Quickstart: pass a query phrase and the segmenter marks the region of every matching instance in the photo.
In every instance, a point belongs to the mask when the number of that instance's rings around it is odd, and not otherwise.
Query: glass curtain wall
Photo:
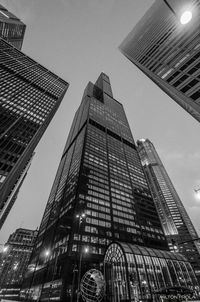
[[[161,293],[172,289],[176,289],[176,295],[184,291],[192,292],[193,296],[198,296],[199,288],[195,275],[189,262],[187,262],[183,256],[179,254],[166,251],[159,250],[123,243],[112,243],[107,249],[104,260],[104,269],[107,286],[106,291],[106,301],[110,301],[114,302],[121,301],[159,301]]]

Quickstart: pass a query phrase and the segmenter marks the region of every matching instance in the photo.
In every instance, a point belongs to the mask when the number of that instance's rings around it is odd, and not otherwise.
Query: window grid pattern
[[[156,1],[139,23],[122,43],[121,48],[125,55],[140,68],[179,104],[200,122],[200,75],[199,71],[200,61],[200,35],[198,31],[199,27],[198,16],[200,7],[198,1],[190,1],[192,9],[195,13],[192,20],[192,24],[183,26],[178,22],[177,17],[173,15],[167,6],[164,2]],[[174,10],[179,9],[177,6]]]
[[[136,296],[139,299],[150,299],[155,293],[160,291],[163,288],[168,288],[177,286],[190,288],[196,295],[198,290],[198,283],[191,266],[181,254],[175,254],[160,250],[155,250],[144,247],[122,243],[112,243],[107,249],[104,259],[104,265],[106,280],[108,284],[107,291],[107,296],[113,296],[116,292],[118,297],[122,300],[126,298],[122,288],[126,287],[126,293],[130,292],[130,298],[135,299]],[[113,283],[116,286],[112,286]]]
[[[5,40],[6,40],[14,46],[20,50],[22,46],[24,35],[26,27],[18,18],[11,13],[5,8],[1,5],[0,6],[0,37],[1,37]]]
[[[0,148],[1,152],[0,165],[0,184],[4,181],[11,170],[24,151],[45,121],[56,105],[58,98],[64,91],[64,83],[59,83],[59,77],[55,76],[35,62],[18,51],[2,40],[0,40],[0,44],[1,48],[0,53],[1,60],[0,69],[1,76],[0,91],[0,105],[1,109],[0,128]]]
[[[189,216],[188,215],[164,167],[155,148],[151,142],[147,139],[138,141],[138,149],[145,172],[147,176],[149,185],[161,220],[163,223],[163,229],[165,233],[168,237],[169,245],[173,250],[174,248],[173,242],[180,244],[178,247],[180,252],[184,254],[192,264],[195,270],[198,271],[199,269],[200,251],[198,243],[192,241],[181,245],[181,242],[189,241],[198,238],[198,235]]]
[[[29,160],[34,149],[56,111],[69,84],[64,81],[24,54],[2,39],[0,37],[0,72],[1,76],[0,87],[0,188],[2,197],[0,201],[0,211],[4,208],[18,180]],[[14,198],[7,208],[9,211],[14,202]],[[4,224],[1,219],[0,225]]]
[[[103,241],[103,243],[109,242],[111,236],[117,239],[135,241],[144,244],[142,234],[146,240],[165,240],[162,230],[157,220],[157,216],[155,207],[151,198],[138,155],[135,149],[123,143],[120,139],[112,137],[106,129],[98,124],[93,125],[92,120],[88,127],[86,137],[86,141],[83,164],[84,166],[85,183],[82,187],[80,198],[83,205],[86,205],[86,226],[85,231],[88,233],[82,238],[84,242],[93,243],[97,246],[92,249],[96,249],[95,254],[99,251],[104,251],[105,247],[101,246],[101,235],[108,239]],[[135,207],[135,197],[133,193],[133,187],[136,192],[143,196],[143,201],[144,207],[142,210],[145,215],[145,222],[138,219]],[[113,230],[111,233],[109,230],[113,224]],[[94,234],[89,235],[91,229]],[[81,241],[81,237],[76,240]],[[149,199],[147,204],[146,198]]]
[[[21,284],[27,268],[29,260],[34,244],[37,235],[37,231],[34,231],[26,229],[20,229],[22,228],[16,230],[13,234],[11,234],[6,244],[8,248],[7,252],[2,256],[0,262],[1,266],[0,275],[0,285],[2,289],[8,286],[8,285],[12,285]],[[17,269],[13,270],[13,268],[14,267]]]
[[[81,254],[84,269],[95,264],[100,265],[107,246],[114,240],[133,242],[143,245],[154,246],[161,246],[167,250],[167,245],[147,184],[130,130],[122,105],[115,100],[111,98],[111,90],[108,86],[109,82],[105,85],[100,81],[104,81],[102,74],[96,84],[89,83],[86,89],[80,106],[77,112],[66,144],[41,225],[37,242],[37,247],[34,251],[32,258],[32,263],[38,263],[42,267],[35,272],[31,282],[33,286],[40,283],[51,282],[53,268],[56,260],[58,265],[65,265],[70,274],[68,282],[70,285],[73,267]],[[48,246],[53,252],[48,260],[42,261],[40,254]],[[60,251],[57,260],[54,255],[55,247],[65,244]],[[55,279],[64,278],[63,271],[58,269]],[[56,193],[60,198],[60,207],[56,209]],[[42,278],[42,268],[45,262],[47,274]],[[89,257],[83,252],[86,245],[89,249]],[[101,90],[105,86],[110,95]],[[120,271],[120,267],[116,266],[116,271]],[[122,293],[127,296],[127,290]],[[52,215],[57,216],[55,220]],[[111,110],[113,105],[113,114]],[[85,217],[80,215],[84,213]],[[60,228],[64,229],[63,233]]]

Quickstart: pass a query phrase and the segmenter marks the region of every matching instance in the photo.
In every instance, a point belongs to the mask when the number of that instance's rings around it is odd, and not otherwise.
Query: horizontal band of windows
[[[190,98],[194,99],[192,100],[197,100],[200,96],[200,90],[197,91],[190,96]]]
[[[96,225],[105,227],[109,228],[111,227],[111,223],[106,221],[101,220],[97,219],[99,220],[91,218],[86,218],[86,223]]]
[[[136,149],[135,145],[132,143],[121,137],[117,134],[108,129],[107,130],[107,134],[118,140],[123,142],[125,144],[134,149]],[[94,121],[91,119],[89,119],[89,123],[99,129],[103,131],[104,132],[106,132],[106,128],[101,125],[95,121]]]
[[[94,210],[100,211],[104,213],[109,213],[110,215],[110,208],[104,207],[106,206],[101,206],[97,204],[89,203],[87,203],[87,208],[92,209],[96,209]]]

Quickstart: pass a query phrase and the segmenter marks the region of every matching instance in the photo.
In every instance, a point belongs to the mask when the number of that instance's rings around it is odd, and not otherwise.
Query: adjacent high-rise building
[[[10,12],[4,7],[0,4],[0,37],[1,37],[7,41],[20,50],[21,50],[22,45],[24,37],[26,26],[22,21]]]
[[[199,26],[200,4],[198,0],[156,0],[152,6],[141,19],[138,23],[121,44],[120,49],[125,56],[171,97],[175,101],[196,119],[200,122],[200,43]],[[184,11],[188,11],[192,13],[192,18],[190,22],[184,25],[180,23],[180,17]]]
[[[56,75],[33,60],[4,40],[0,38],[0,55],[1,59],[0,68],[1,79],[0,84],[0,228],[1,228],[12,206],[22,180],[29,166],[34,150],[58,108],[68,87],[68,83],[63,80]]]
[[[37,230],[31,230],[20,228],[10,235],[8,240],[1,252],[0,265],[0,298],[4,297],[8,297],[13,298],[18,296],[25,272],[26,271],[31,254],[38,232]]]
[[[115,100],[113,96],[109,79],[107,75],[102,72],[95,84],[89,83],[85,89],[81,104],[76,113],[61,159],[58,169],[41,223],[37,240],[23,286],[22,295],[26,299],[35,299],[57,301],[78,301],[77,292],[79,288],[79,282],[84,272],[91,268],[102,270],[104,256],[106,249],[111,242],[125,242],[127,246],[132,247],[137,252],[136,245],[149,247],[153,255],[153,250],[160,249],[164,270],[166,270],[166,264],[163,259],[168,257],[168,248],[166,239],[164,235],[154,202],[151,196],[137,150],[122,104]],[[140,264],[138,263],[141,278],[143,274]],[[129,293],[124,288],[126,300]],[[139,290],[138,297],[144,294]],[[124,273],[123,278],[127,279]],[[141,284],[145,280],[141,279]]]
[[[161,222],[171,250],[178,248],[181,253],[188,258],[200,280],[200,242],[194,240],[199,237],[186,211],[184,206],[177,193],[153,144],[149,139],[142,139],[137,141],[139,154],[141,159],[151,192],[154,199]]]
[[[15,184],[2,209],[1,208],[0,217],[0,226],[2,226],[6,219],[16,200],[18,196],[19,191],[24,181],[30,167],[34,154],[34,152],[27,164],[21,172],[21,173]]]

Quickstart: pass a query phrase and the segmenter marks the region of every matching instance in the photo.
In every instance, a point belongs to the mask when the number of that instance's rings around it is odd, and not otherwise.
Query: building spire
[[[112,91],[109,77],[104,73],[102,72],[98,78],[95,84],[98,87],[105,93],[107,94],[111,97],[113,97],[113,95]]]

